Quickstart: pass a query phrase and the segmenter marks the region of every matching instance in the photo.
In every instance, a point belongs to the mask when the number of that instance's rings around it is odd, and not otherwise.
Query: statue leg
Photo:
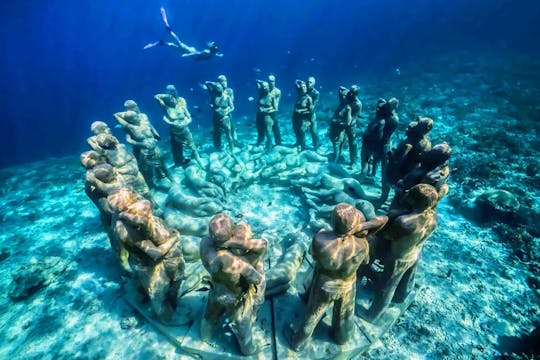
[[[217,119],[214,119],[213,122],[213,138],[214,148],[219,151],[221,151],[221,130]]]
[[[317,115],[313,114],[311,120],[311,124],[310,131],[312,139],[312,143],[315,150],[317,150],[319,146],[319,139],[317,129],[317,125],[316,116]]]
[[[256,145],[259,146],[261,145],[264,139],[265,131],[264,115],[262,114],[257,114],[256,119],[257,136],[257,140]]]
[[[292,348],[296,351],[300,351],[304,348],[311,337],[316,327],[329,306],[330,306],[333,299],[329,295],[329,294],[320,289],[315,289],[314,284],[312,284],[306,311],[305,319],[300,329],[292,334],[290,341],[289,341]]]
[[[355,162],[357,157],[357,149],[355,135],[355,130],[353,126],[347,126],[346,129],[346,133],[348,140],[349,146],[350,158],[351,164]]]
[[[416,271],[418,266],[418,261],[417,261],[406,271],[397,287],[392,301],[397,302],[403,302],[410,293],[414,288]]]
[[[384,270],[380,282],[376,286],[374,298],[372,303],[365,317],[368,321],[375,322],[387,308],[391,302],[397,287],[406,271],[410,267],[410,262],[406,262],[398,260],[393,261],[384,261]]]
[[[201,321],[200,336],[202,341],[208,341],[211,339],[213,330],[218,322],[220,318],[225,312],[225,307],[220,303],[216,301],[216,296],[212,289],[210,291],[204,315]]]
[[[295,147],[300,146],[301,144],[301,139],[303,135],[303,133],[301,129],[301,121],[295,117],[293,117],[292,123],[293,127],[293,131],[296,139]]]
[[[272,141],[273,135],[272,130],[273,122],[271,116],[267,115],[264,119],[265,125],[266,146],[267,150],[271,149],[273,144]]]
[[[174,135],[171,131],[170,135],[171,147],[172,156],[174,161],[175,166],[182,166],[184,162],[182,145],[176,135]]]
[[[353,321],[355,301],[356,291],[356,283],[353,283],[352,289],[342,294],[341,298],[334,302],[332,325],[333,337],[336,342],[341,345],[345,344],[350,338],[354,330],[354,321]]]
[[[281,138],[279,126],[278,121],[277,112],[274,112],[271,116],[273,120],[273,124],[272,128],[275,141],[276,146],[277,145],[281,145]]]
[[[230,328],[235,335],[241,351],[245,355],[251,355],[260,351],[260,347],[259,344],[255,343],[253,339],[253,325],[255,322],[258,307],[251,305],[246,305],[252,307],[246,311],[243,307],[245,304],[235,309],[233,315],[230,316],[231,320]]]

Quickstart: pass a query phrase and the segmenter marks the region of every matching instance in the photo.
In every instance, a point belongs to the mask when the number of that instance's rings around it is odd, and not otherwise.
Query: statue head
[[[108,150],[112,150],[116,149],[119,144],[118,139],[112,135],[107,133],[104,133],[97,135],[96,140],[98,146],[103,149]]]
[[[406,130],[406,136],[411,137],[421,137],[427,134],[433,127],[433,119],[426,117],[420,117],[420,115],[417,119],[409,124]]]
[[[177,97],[178,95],[177,90],[175,86],[171,84],[170,84],[166,86],[166,90],[167,94],[171,95],[172,96]]]
[[[124,103],[124,107],[126,111],[133,111],[137,113],[140,113],[140,110],[137,103],[133,100],[126,100]]]
[[[96,121],[91,124],[91,132],[95,135],[106,133],[110,134],[111,133],[110,129],[106,123],[101,121]]]
[[[218,82],[223,88],[223,90],[227,88],[228,82],[227,84],[227,79],[225,75],[219,75],[217,78]]]
[[[433,208],[437,205],[438,199],[438,195],[437,191],[433,186],[426,184],[418,184],[408,190],[403,199],[403,202],[409,205],[413,209],[417,211],[421,211]]]
[[[230,216],[224,213],[221,213],[214,216],[211,220],[209,224],[209,235],[212,240],[217,244],[222,244],[228,240],[233,236],[233,227],[232,220]]]
[[[138,196],[133,192],[125,188],[121,188],[108,196],[107,198],[107,202],[112,211],[121,212],[126,210],[127,208],[138,200]]]
[[[124,211],[119,214],[120,218],[127,221],[132,225],[136,227],[140,227],[142,231],[147,228],[152,219],[152,206],[149,200],[143,199],[134,202],[128,206]]]
[[[83,152],[80,157],[81,164],[82,164],[84,168],[89,169],[91,169],[100,164],[104,164],[105,160],[95,151],[94,150],[90,150],[90,151]]]
[[[267,80],[269,85],[269,89],[272,90],[276,87],[276,79],[274,75],[269,75]]]
[[[313,89],[316,83],[316,81],[315,77],[311,76],[309,77],[308,77],[306,85],[309,90]]]
[[[364,215],[352,205],[345,203],[339,203],[334,209],[332,216],[332,225],[335,233],[340,236],[347,235],[354,233],[360,224],[365,221]]]
[[[106,164],[100,164],[94,167],[93,170],[95,177],[99,180],[103,182],[108,183],[115,179],[115,172],[113,167],[109,164],[104,163]]]
[[[301,80],[296,80],[295,85],[296,83],[296,89],[298,93],[298,94],[302,95],[306,93],[307,93],[307,86],[305,82]]]
[[[133,124],[138,125],[140,121],[138,113],[132,110],[127,110],[124,115],[124,119],[131,124]]]
[[[450,146],[445,142],[433,146],[430,150],[426,151],[421,154],[421,161],[422,165],[426,166],[435,167],[443,164],[449,160],[451,155],[452,150]]]
[[[399,105],[399,100],[396,98],[394,97],[388,100],[388,105],[390,108],[390,110],[395,110]]]
[[[246,243],[251,239],[252,239],[252,230],[249,224],[243,221],[237,223],[235,227],[233,232],[233,236],[239,241]]]

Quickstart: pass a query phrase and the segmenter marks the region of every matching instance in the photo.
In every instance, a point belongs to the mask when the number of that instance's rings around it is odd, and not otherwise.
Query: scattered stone
[[[120,325],[122,329],[126,330],[134,328],[137,326],[138,326],[138,321],[136,317],[134,316],[127,316],[129,317],[125,317],[121,320]]]
[[[15,302],[17,302],[29,298],[41,289],[49,285],[54,280],[55,276],[59,274],[65,270],[67,266],[60,257],[48,257],[42,260],[31,259],[31,262],[18,268],[12,275],[13,279],[8,292],[9,297]]]

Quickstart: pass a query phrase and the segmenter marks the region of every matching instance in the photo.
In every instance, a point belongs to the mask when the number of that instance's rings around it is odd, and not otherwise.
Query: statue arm
[[[126,127],[130,125],[127,121],[125,121],[123,117],[125,114],[125,112],[118,112],[114,114],[115,119],[119,122],[121,126]]]
[[[364,232],[367,236],[368,234],[370,235],[375,233],[384,227],[388,221],[388,217],[386,216],[378,216],[373,219],[360,224],[358,227],[358,231],[355,233],[359,233]]]
[[[175,243],[175,237],[169,239],[164,243],[158,246],[157,246],[150,240],[143,240],[137,243],[136,242],[136,246],[149,256],[152,260],[157,261],[164,257],[172,247]]]
[[[163,107],[165,107],[167,106],[163,100],[165,96],[168,96],[165,94],[158,94],[154,96],[155,100]]]

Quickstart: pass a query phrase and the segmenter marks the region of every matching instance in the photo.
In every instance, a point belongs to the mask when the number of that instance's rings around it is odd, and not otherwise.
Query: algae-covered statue
[[[348,341],[353,331],[354,325],[353,321],[356,291],[356,273],[359,266],[368,262],[369,256],[367,237],[382,228],[388,220],[385,216],[379,216],[368,222],[362,213],[351,205],[340,202],[335,208],[332,221],[333,231],[320,230],[313,239],[310,252],[316,262],[313,279],[311,284],[305,317],[298,330],[287,334],[291,347],[298,352],[306,345],[317,325],[329,306],[333,305],[332,335],[337,344],[343,344]],[[288,333],[290,328],[285,328]]]
[[[201,338],[205,341],[209,341],[213,330],[222,315],[226,314],[230,322],[230,326],[237,339],[241,352],[245,355],[254,354],[260,350],[260,346],[253,337],[253,325],[256,319],[258,307],[263,303],[266,283],[263,265],[263,258],[267,248],[267,242],[262,239],[253,239],[250,226],[244,222],[240,222],[234,228],[230,216],[222,213],[212,218],[209,225],[209,236],[201,241],[200,253],[203,264],[212,276],[212,287],[208,296],[208,301],[201,325]]]
[[[334,113],[329,129],[329,135],[333,145],[334,161],[338,161],[341,157],[342,149],[345,140],[347,140],[349,147],[350,163],[353,164],[356,160],[357,156],[356,135],[356,129],[357,119],[362,109],[362,104],[358,97],[359,90],[358,86],[354,85],[349,89],[342,86],[338,90],[339,104]]]
[[[157,143],[159,136],[156,131],[150,123],[146,115],[132,110],[115,113],[114,117],[124,129],[126,133],[126,141],[132,145],[139,168],[147,184],[152,187],[154,186],[154,178],[161,179],[167,177],[172,183],[172,179],[168,172],[165,162]],[[125,104],[139,108],[133,100],[128,100]]]
[[[403,302],[414,287],[414,278],[424,243],[434,231],[437,225],[437,217],[435,209],[438,201],[437,191],[433,186],[426,184],[418,184],[407,192],[399,205],[390,209],[388,225],[376,235],[371,245],[370,257],[372,262],[378,259],[382,262],[384,269],[381,277],[375,280],[375,292],[371,307],[366,311],[360,311],[359,315],[369,321],[376,322],[392,302]]]
[[[275,111],[275,98],[270,94],[270,90],[268,82],[259,80],[257,80],[257,87],[259,94],[256,118],[257,138],[256,146],[260,146],[266,137],[266,143],[265,147],[267,151],[274,145],[272,141],[274,121],[272,115]]]
[[[279,120],[277,115],[278,113],[281,96],[281,90],[276,87],[276,79],[274,75],[269,75],[267,79],[269,86],[269,93],[272,99],[272,104],[273,102],[272,109],[270,115],[273,121],[272,129],[274,137],[275,145],[281,145],[281,137],[279,125]]]
[[[148,200],[142,200],[129,190],[122,189],[108,196],[108,205],[114,212],[112,220],[112,235],[129,253],[129,264],[138,281],[150,299],[152,308],[160,321],[164,323],[173,325],[177,322],[174,315],[177,304],[178,293],[184,274],[184,261],[181,246],[179,232],[171,228],[161,219],[153,215],[151,204]]]
[[[388,100],[382,99],[378,99],[375,117],[368,125],[362,137],[361,162],[362,174],[366,175],[375,176],[379,163],[381,164],[383,178],[385,177],[388,160],[386,154],[392,150],[392,137],[398,125],[399,118],[395,110],[400,103],[395,97]],[[371,170],[367,167],[371,164]]]
[[[215,149],[221,152],[222,148],[221,141],[222,135],[225,135],[231,151],[234,149],[234,143],[232,123],[230,114],[234,110],[233,97],[226,90],[220,82],[215,82],[207,81],[205,85],[211,96],[211,107],[213,111],[213,140]],[[224,79],[226,85],[226,78],[225,80]]]
[[[388,164],[386,170],[383,174],[382,183],[382,189],[380,199],[373,204],[377,207],[383,204],[387,201],[391,187],[395,185],[411,171],[415,168],[419,166],[422,153],[431,149],[431,143],[429,135],[434,123],[432,119],[427,117],[419,117],[409,124],[406,131],[406,137],[397,147],[387,154]]]
[[[311,122],[313,107],[313,102],[311,98],[307,93],[307,86],[305,82],[300,80],[296,80],[297,99],[294,108],[292,119],[292,125],[296,140],[295,147],[300,147],[302,151],[306,149],[305,138],[305,134],[307,131],[311,131]]]
[[[173,159],[176,166],[183,166],[189,161],[184,158],[184,147],[191,149],[193,159],[202,167],[203,165],[194,142],[192,134],[188,126],[193,121],[188,110],[186,100],[178,95],[177,91],[174,85],[167,85],[166,89],[167,93],[163,94],[158,94],[154,96],[155,99],[161,107],[164,114],[163,119],[170,127],[170,135]]]
[[[307,93],[310,97],[312,101],[311,115],[309,122],[310,124],[309,129],[312,139],[312,143],[315,151],[319,146],[319,138],[317,128],[317,118],[316,109],[318,105],[320,96],[319,91],[315,88],[316,80],[314,76],[309,76],[306,83],[307,87]]]

